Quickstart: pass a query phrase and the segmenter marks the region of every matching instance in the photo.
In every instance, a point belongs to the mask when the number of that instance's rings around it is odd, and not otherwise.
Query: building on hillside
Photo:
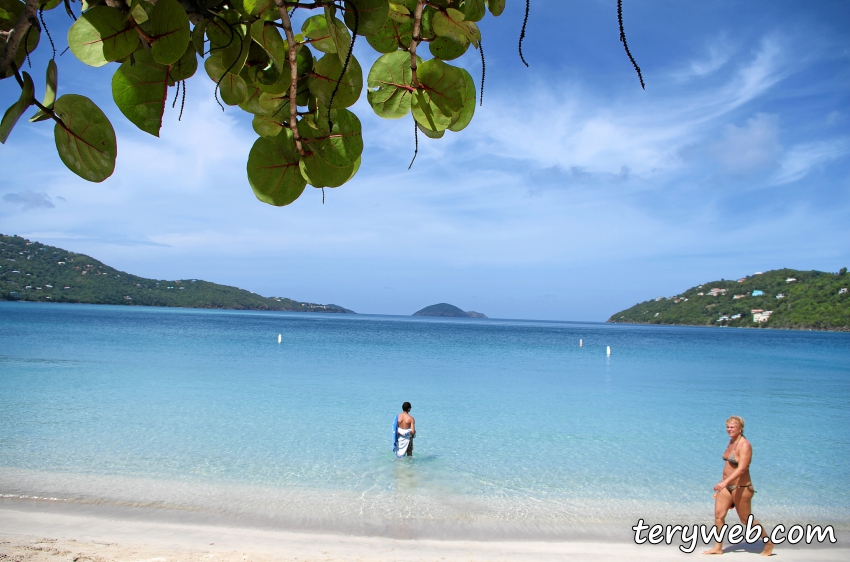
[[[716,322],[727,321],[729,320],[729,317],[727,316],[720,316]]]
[[[791,283],[797,281],[797,279],[792,277],[788,277],[790,278],[786,278],[786,283]]]
[[[733,296],[733,299],[736,300],[743,298],[747,297],[746,296],[745,294],[738,294]]]
[[[776,298],[779,299],[785,298],[785,295],[782,293],[780,293],[776,295]]]
[[[755,290],[752,292],[752,296],[763,296],[764,294],[765,293],[761,290]]]
[[[768,321],[773,311],[763,311],[759,312],[754,312],[753,317],[753,322],[758,323],[763,323]]]
[[[730,318],[734,320],[735,319],[740,319],[742,315],[741,313],[737,313],[739,314],[732,315]]]
[[[742,283],[746,281],[746,278],[741,278],[737,280],[738,283]]]
[[[762,272],[755,272],[754,275],[761,275],[764,273]]]
[[[848,289],[846,288],[840,288],[838,294],[844,294],[848,292]]]

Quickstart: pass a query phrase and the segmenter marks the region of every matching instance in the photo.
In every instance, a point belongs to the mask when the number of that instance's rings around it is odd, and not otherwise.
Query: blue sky
[[[169,108],[159,140],[139,131],[122,116],[110,98],[110,82],[115,66],[88,69],[67,53],[58,60],[60,93],[79,93],[93,98],[109,116],[118,135],[119,155],[115,175],[101,184],[89,184],[66,170],[57,157],[50,123],[20,123],[0,151],[0,230],[91,255],[119,269],[158,279],[201,278],[270,295],[341,305],[363,313],[409,314],[427,305],[444,301],[494,317],[601,321],[636,302],[677,293],[702,282],[783,267],[836,271],[850,262],[850,3],[842,1],[625,1],[624,13],[629,44],[643,71],[647,89],[643,92],[618,39],[615,0],[576,2],[533,0],[524,52],[530,68],[523,67],[516,50],[524,3],[510,0],[504,15],[481,22],[487,67],[484,101],[467,130],[434,141],[420,136],[420,151],[412,170],[406,170],[413,152],[412,122],[379,120],[362,97],[354,109],[363,124],[366,147],[359,175],[340,189],[308,190],[291,206],[276,209],[256,201],[246,180],[245,164],[254,136],[248,115],[233,107],[222,113],[212,98],[212,84],[201,71],[190,81],[183,121]],[[67,16],[59,9],[45,15],[61,52],[66,43]],[[0,81],[0,101],[5,108],[19,96],[16,83]],[[471,50],[460,62],[480,82],[479,52]],[[355,51],[366,73],[375,57],[362,40]],[[47,59],[35,58],[31,72],[39,85]]]

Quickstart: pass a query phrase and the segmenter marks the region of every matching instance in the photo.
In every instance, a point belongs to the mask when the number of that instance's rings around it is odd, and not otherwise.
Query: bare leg
[[[412,456],[413,450],[413,438],[411,437],[407,451],[407,456]]]
[[[737,512],[742,524],[746,525],[747,520],[751,513],[751,503],[754,492],[748,488],[739,488],[736,492],[735,504]],[[764,556],[771,556],[775,545],[769,541],[764,541],[769,535],[766,529],[762,526],[762,533],[761,538],[764,542],[764,548],[760,555]],[[761,525],[754,517],[753,525]],[[740,495],[736,494],[740,489]]]
[[[725,523],[725,517],[732,504],[732,496],[728,490],[724,488],[716,494],[715,501],[714,526],[718,533]],[[723,555],[723,549],[722,542],[717,542],[713,548],[703,552],[703,554],[716,555]]]

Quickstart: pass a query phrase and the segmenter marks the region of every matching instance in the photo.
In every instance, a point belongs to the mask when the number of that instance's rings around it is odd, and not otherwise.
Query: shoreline
[[[701,551],[701,544],[693,554],[684,554],[674,545],[638,545],[630,543],[578,541],[521,541],[411,540],[331,534],[317,534],[192,524],[130,521],[122,519],[17,510],[2,506],[0,510],[0,558],[33,561],[129,561],[165,562],[173,560],[197,561],[214,559],[226,562],[289,560],[352,561],[356,560],[385,561],[442,560],[486,561],[555,560],[569,559],[599,561],[632,560],[682,560]],[[776,548],[784,560],[798,561],[809,560],[836,562],[850,558],[850,548],[834,545],[827,547],[797,545]],[[727,546],[726,555],[736,559],[754,555],[758,550],[746,545]]]

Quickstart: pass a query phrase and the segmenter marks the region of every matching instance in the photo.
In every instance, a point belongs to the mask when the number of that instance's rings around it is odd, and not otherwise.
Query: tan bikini
[[[730,464],[734,468],[738,467],[739,463],[735,455],[735,450],[734,448],[728,457],[722,457],[722,459]],[[751,483],[744,485],[727,485],[726,488],[729,491],[730,495],[738,488],[748,488],[754,493],[756,493]],[[732,509],[734,506],[734,502],[730,505],[729,509]],[[737,442],[735,446],[737,448]]]

